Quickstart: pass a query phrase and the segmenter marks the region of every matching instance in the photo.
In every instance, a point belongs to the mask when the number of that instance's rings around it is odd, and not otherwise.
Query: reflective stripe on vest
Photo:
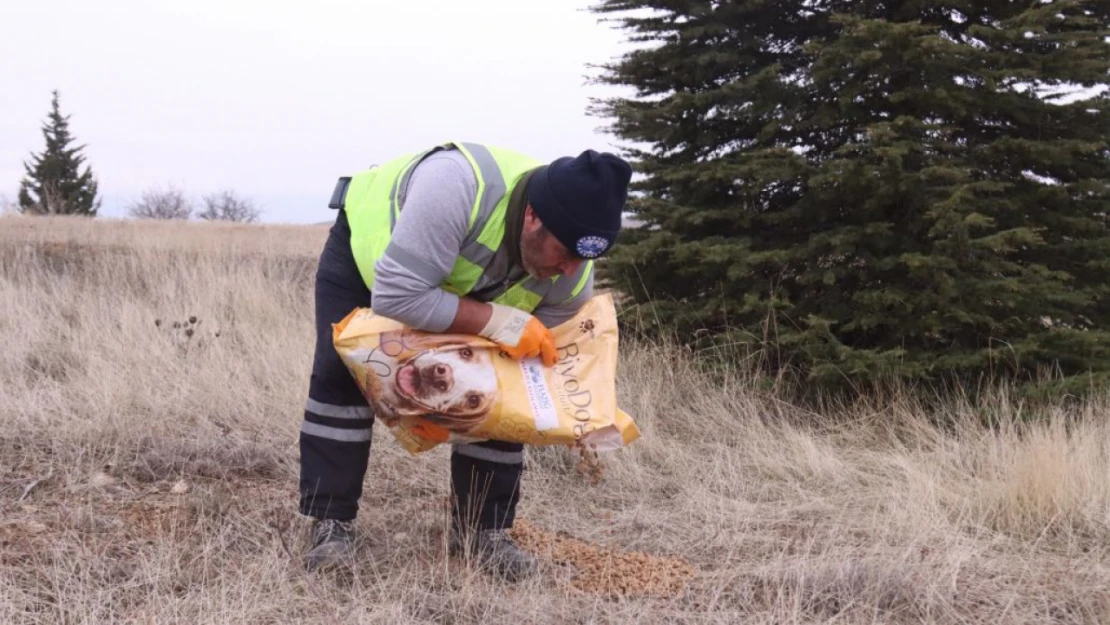
[[[420,153],[402,156],[352,176],[346,197],[346,211],[351,234],[351,247],[359,271],[368,288],[373,289],[375,264],[385,252],[402,203],[398,197],[406,188],[413,169],[425,157],[441,149],[456,148],[469,161],[477,180],[477,192],[468,223],[468,231],[452,269],[441,285],[445,290],[461,296],[471,292],[495,257],[504,239],[506,213],[513,186],[524,174],[541,164],[535,159],[512,151],[471,143],[452,142],[443,144]],[[491,301],[531,312],[548,296],[554,296],[557,302],[569,300],[581,292],[593,271],[593,261],[583,262],[576,275],[540,280],[527,277],[509,287]]]

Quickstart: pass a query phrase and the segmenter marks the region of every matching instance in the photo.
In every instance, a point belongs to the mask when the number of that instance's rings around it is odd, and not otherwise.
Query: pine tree
[[[97,182],[92,173],[90,167],[86,165],[83,173],[78,171],[85,159],[81,152],[85,146],[70,147],[73,139],[69,129],[69,115],[63,116],[60,111],[58,93],[53,91],[52,108],[48,120],[42,128],[46,146],[42,153],[33,155],[31,164],[24,162],[26,175],[21,182],[18,201],[21,212],[29,214],[70,214],[96,217],[101,201],[97,196]]]
[[[1068,85],[1104,85],[1110,66],[1110,4],[1073,0],[1032,3],[912,0],[815,2],[808,0],[668,1],[604,0],[592,10],[611,15],[640,42],[652,44],[604,66],[600,82],[636,88],[636,96],[603,99],[594,110],[613,119],[612,132],[640,146],[627,150],[643,180],[636,184],[632,210],[648,227],[617,248],[604,273],[612,283],[669,330],[758,349],[769,369],[795,368],[821,387],[896,376],[913,381],[968,379],[985,373],[1028,377],[1047,367],[1067,376],[1110,372],[1110,102],[1105,95],[1065,104],[1045,92]]]

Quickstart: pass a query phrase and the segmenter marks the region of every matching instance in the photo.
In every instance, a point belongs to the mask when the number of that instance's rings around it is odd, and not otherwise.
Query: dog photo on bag
[[[476,349],[470,344],[472,337],[448,334],[434,334],[404,329],[382,333],[379,345],[372,349],[361,348],[352,353],[351,358],[366,364],[365,373],[358,381],[376,416],[390,427],[403,418],[418,418],[457,434],[464,435],[486,418],[498,397],[498,382],[490,350]]]

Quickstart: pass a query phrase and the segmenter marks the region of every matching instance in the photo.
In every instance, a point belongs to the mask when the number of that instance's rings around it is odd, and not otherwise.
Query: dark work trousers
[[[355,308],[371,306],[371,294],[360,276],[349,245],[350,235],[345,212],[340,210],[320,257],[315,284],[316,344],[308,394],[300,436],[301,467],[300,484],[300,513],[319,519],[353,520],[357,514],[369,457],[373,419],[370,408],[351,375],[334,349],[331,324],[339,322]],[[453,445],[450,461],[454,524],[473,529],[511,528],[520,492],[520,479],[523,467],[523,445],[489,440],[489,442]]]

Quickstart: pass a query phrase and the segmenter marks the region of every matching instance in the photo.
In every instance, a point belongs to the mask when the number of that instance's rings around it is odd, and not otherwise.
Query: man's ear
[[[529,233],[537,231],[544,226],[542,222],[533,208],[531,204],[527,204],[525,208],[523,221],[524,231]]]

